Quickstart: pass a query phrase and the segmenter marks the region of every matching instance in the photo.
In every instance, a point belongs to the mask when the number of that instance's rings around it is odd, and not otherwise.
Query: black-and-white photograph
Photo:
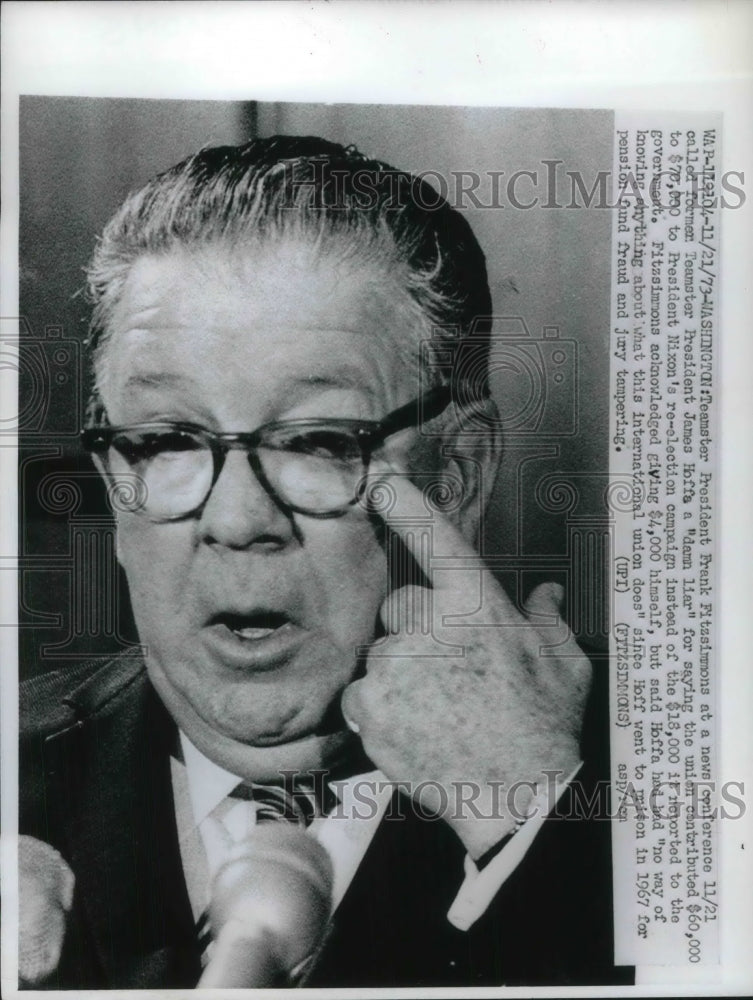
[[[17,110],[18,310],[2,318],[2,364],[17,373],[17,412],[0,430],[17,448],[17,716],[2,894],[14,914],[14,990],[111,992],[243,988],[629,988],[665,965],[689,973],[720,963],[719,830],[746,815],[744,775],[720,768],[717,600],[717,383],[722,218],[746,205],[745,174],[722,159],[726,125],[720,113],[606,106],[371,100],[343,89],[335,102],[250,91],[243,97],[97,95],[81,91],[19,93]]]
[[[609,211],[578,204],[578,184],[611,166],[613,116],[606,112],[28,98],[21,101],[22,369],[29,409],[20,458],[23,507],[21,757],[22,880],[55,879],[63,941],[21,950],[29,981],[63,988],[291,985],[359,987],[629,982],[631,969],[614,967],[608,808],[587,815],[593,788],[608,778],[607,638]],[[525,211],[547,199],[563,209]],[[552,944],[537,948],[546,921]]]

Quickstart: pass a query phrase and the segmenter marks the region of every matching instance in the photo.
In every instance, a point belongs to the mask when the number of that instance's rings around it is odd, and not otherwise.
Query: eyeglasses
[[[217,433],[192,423],[157,422],[126,426],[97,426],[84,429],[80,436],[83,448],[100,456],[113,493],[122,509],[146,515],[153,522],[176,521],[199,513],[207,502],[230,450],[246,450],[251,468],[264,489],[287,510],[319,518],[339,516],[357,502],[373,451],[395,432],[432,419],[445,410],[451,398],[449,385],[435,388],[389,414],[380,421],[306,418],[267,423],[251,433]]]

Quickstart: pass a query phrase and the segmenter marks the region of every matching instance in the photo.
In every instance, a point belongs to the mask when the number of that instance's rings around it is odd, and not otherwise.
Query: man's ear
[[[95,452],[91,452],[89,456],[91,459],[97,471],[106,483],[106,477],[104,465],[100,456],[100,455]]]
[[[91,452],[90,457],[106,488],[108,503],[114,517],[116,530],[115,534],[116,548],[116,556],[119,562],[121,562],[119,545],[120,535],[118,521],[118,512],[117,505],[112,503],[111,485],[106,473],[104,465],[100,456],[96,452]]]
[[[451,516],[467,540],[478,549],[482,538],[484,520],[499,470],[503,450],[500,419],[496,405],[491,397],[473,404],[472,408],[456,406],[451,408],[443,437],[442,456],[449,473],[462,482],[462,496],[456,509]]]
[[[95,452],[91,452],[89,456],[91,459],[98,473],[101,478],[107,492],[108,505],[111,509],[113,513],[117,516],[117,512],[112,506],[110,492],[110,482],[107,475],[104,464],[100,455]]]

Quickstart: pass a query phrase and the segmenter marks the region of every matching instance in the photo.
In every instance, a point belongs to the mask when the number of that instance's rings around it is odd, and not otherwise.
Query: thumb
[[[566,655],[587,665],[590,672],[590,664],[578,644],[568,622],[565,618],[563,612],[565,592],[563,587],[552,581],[540,584],[532,591],[524,606],[524,611],[531,625],[537,629],[541,637],[546,640],[546,645],[551,648],[556,647],[561,655]]]
[[[341,696],[341,713],[346,724],[349,729],[356,734],[360,734],[360,724],[355,720],[358,714],[359,696],[359,686],[362,682],[357,680],[352,682],[346,687]]]
[[[528,618],[535,616],[556,616],[552,624],[556,624],[563,610],[564,598],[564,587],[552,581],[548,581],[539,585],[532,591],[524,605],[524,610]]]

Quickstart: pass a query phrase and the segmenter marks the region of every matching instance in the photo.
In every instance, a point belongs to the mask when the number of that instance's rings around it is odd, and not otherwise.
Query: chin
[[[245,716],[228,718],[229,713],[211,712],[204,716],[205,722],[218,733],[236,742],[249,747],[273,747],[295,742],[317,734],[320,730],[323,713],[307,719],[308,712],[302,707],[291,707],[283,717],[279,710],[269,717],[260,717],[252,712]]]
[[[312,734],[313,730],[293,731],[276,731],[264,728],[254,730],[250,736],[248,727],[242,732],[234,732],[225,734],[230,738],[249,747],[255,747],[259,748],[281,746],[297,741]]]

